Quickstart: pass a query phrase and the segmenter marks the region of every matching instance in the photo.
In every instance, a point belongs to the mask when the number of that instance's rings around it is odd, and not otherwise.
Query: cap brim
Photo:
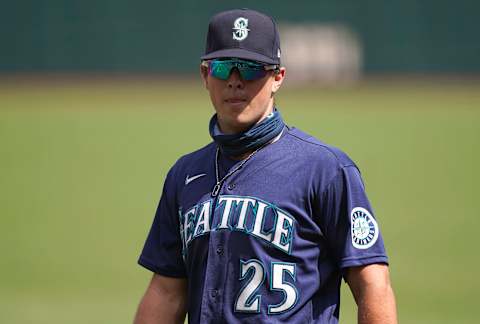
[[[238,58],[243,59],[252,60],[268,64],[280,64],[280,59],[274,60],[266,56],[240,48],[235,48],[233,49],[226,49],[217,51],[201,56],[201,60],[208,60],[218,58]]]

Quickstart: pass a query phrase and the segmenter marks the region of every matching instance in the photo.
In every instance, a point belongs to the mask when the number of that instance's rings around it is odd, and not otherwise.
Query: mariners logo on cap
[[[233,33],[233,38],[234,40],[241,41],[247,38],[249,30],[247,27],[248,27],[248,19],[242,17],[238,17],[234,22]]]
[[[379,232],[377,223],[370,213],[366,209],[359,207],[355,207],[351,212],[351,229],[352,243],[355,248],[360,249],[366,249],[374,245],[378,238]]]

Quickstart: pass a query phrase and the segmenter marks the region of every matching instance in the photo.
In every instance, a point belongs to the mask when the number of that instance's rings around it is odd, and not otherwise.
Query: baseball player
[[[280,62],[281,54],[278,30],[272,18],[252,10],[243,9],[221,12],[212,18],[209,25],[205,55],[201,57],[201,74],[216,112],[210,121],[209,130],[213,141],[204,147],[179,159],[168,173],[154,220],[138,263],[155,273],[136,313],[135,324],[183,323],[187,312],[189,323],[338,323],[341,279],[347,281],[358,304],[358,323],[396,323],[396,309],[394,297],[389,281],[388,262],[378,224],[366,195],[359,171],[354,162],[343,152],[316,139],[300,130],[286,125],[274,103],[274,96],[282,84],[286,71]]]

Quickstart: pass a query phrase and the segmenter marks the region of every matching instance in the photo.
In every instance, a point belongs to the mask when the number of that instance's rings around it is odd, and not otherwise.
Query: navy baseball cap
[[[220,58],[238,58],[252,60],[268,64],[280,65],[280,58],[281,54],[279,34],[276,24],[272,18],[266,15],[256,11],[248,9],[235,9],[221,12],[212,17],[210,21],[208,30],[205,53],[200,59],[205,60]]]

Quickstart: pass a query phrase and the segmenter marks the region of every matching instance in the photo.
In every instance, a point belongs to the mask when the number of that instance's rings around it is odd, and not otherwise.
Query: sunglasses
[[[200,65],[207,67],[209,75],[222,80],[227,80],[229,77],[233,68],[237,68],[239,72],[242,79],[247,81],[260,79],[266,76],[269,71],[273,70],[278,71],[278,65],[266,65],[258,62],[240,59],[214,59],[216,60],[204,61]]]

